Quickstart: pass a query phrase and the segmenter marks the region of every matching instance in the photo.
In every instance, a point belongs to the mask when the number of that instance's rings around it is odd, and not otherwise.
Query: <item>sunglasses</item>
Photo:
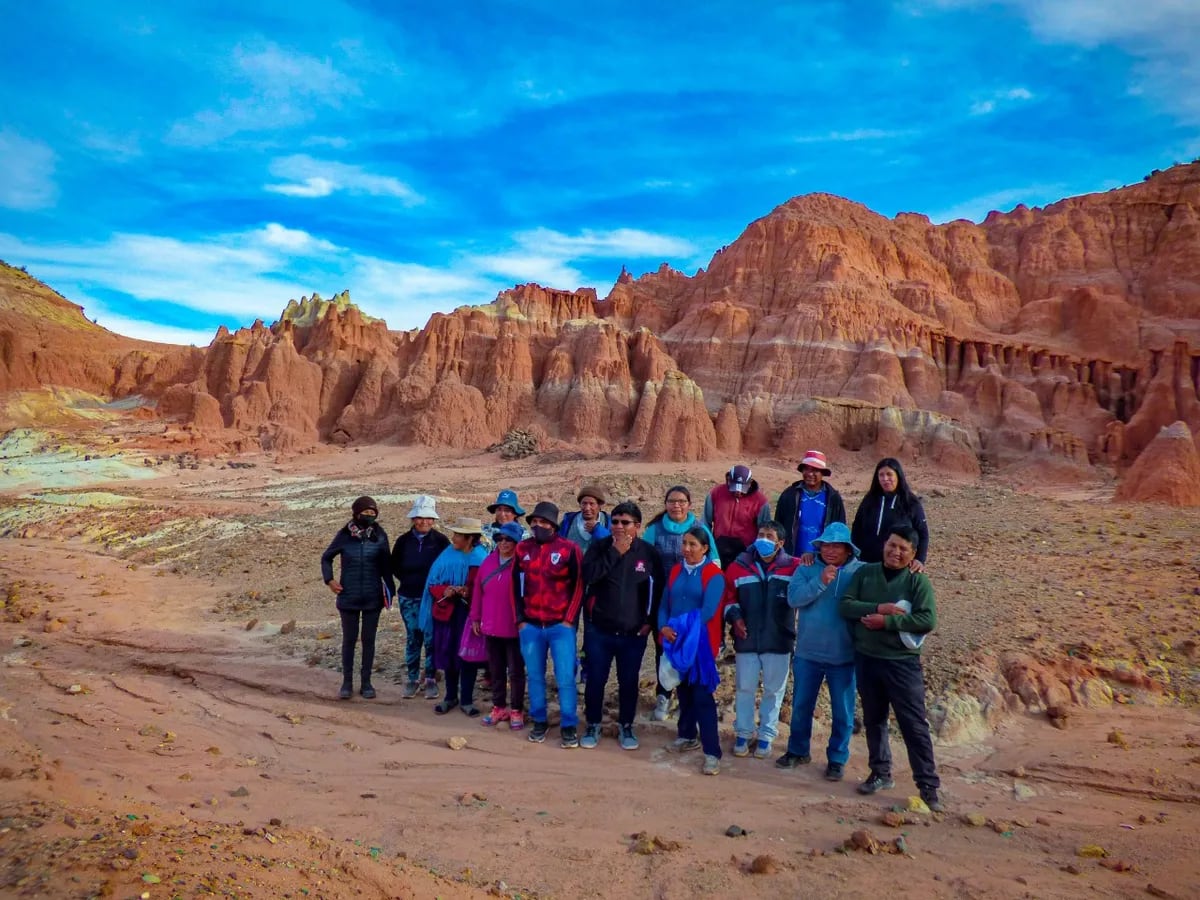
[[[628,527],[634,526],[640,523],[630,519],[612,519],[610,524]]]
[[[519,543],[510,537],[506,536],[495,536],[495,543],[506,542],[514,544]]]

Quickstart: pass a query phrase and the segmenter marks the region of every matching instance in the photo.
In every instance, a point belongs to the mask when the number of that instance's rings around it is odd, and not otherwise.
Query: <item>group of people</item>
[[[560,710],[560,746],[594,748],[601,742],[605,689],[616,664],[618,743],[626,751],[640,747],[634,728],[643,658],[653,642],[658,680],[652,719],[668,719],[673,693],[678,703],[675,753],[703,749],[702,772],[718,775],[722,756],[715,693],[719,680],[716,664],[728,636],[735,654],[734,756],[770,756],[789,674],[794,678],[790,738],[775,766],[788,770],[811,762],[812,719],[821,683],[828,687],[833,715],[824,776],[834,782],[843,779],[853,727],[856,691],[861,702],[870,773],[857,789],[866,795],[894,787],[888,736],[889,709],[895,714],[920,794],[931,809],[940,809],[939,784],[926,715],[920,652],[937,623],[934,593],[924,570],[930,540],[924,510],[896,458],[881,459],[851,525],[823,452],[808,451],[797,466],[801,478],[781,492],[774,508],[746,465],[735,465],[708,494],[698,519],[688,487],[676,484],[666,492],[663,509],[644,525],[641,507],[626,499],[607,510],[604,488],[585,484],[576,495],[579,509],[562,516],[556,504],[540,500],[527,515],[514,490],[503,490],[488,508],[492,521],[461,516],[439,533],[435,499],[420,495],[409,512],[411,527],[390,547],[374,499],[361,496],[320,560],[324,580],[336,596],[342,623],[342,699],[352,697],[355,650],[361,639],[360,694],[372,699],[375,638],[382,609],[395,602],[404,618],[406,637],[404,698],[425,694],[440,715],[458,709],[485,725],[528,730],[529,741],[545,742],[549,729],[547,668],[552,665]],[[481,669],[490,683],[491,706],[485,715],[474,702]],[[581,734],[576,677],[584,679]],[[577,637],[580,618],[584,623],[581,653]],[[435,671],[445,674],[440,696]]]

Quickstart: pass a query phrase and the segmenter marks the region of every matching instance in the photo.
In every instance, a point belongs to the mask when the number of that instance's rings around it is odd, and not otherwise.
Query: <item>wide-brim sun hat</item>
[[[482,534],[482,521],[476,518],[466,517],[460,517],[457,521],[447,527],[453,533],[461,534],[478,535]]]
[[[513,509],[516,515],[520,516],[525,514],[525,510],[519,505],[517,493],[509,488],[501,491],[497,496],[496,501],[487,507],[487,511],[494,514],[496,510],[499,506],[508,506]]]
[[[831,522],[812,543],[815,550],[819,551],[822,545],[828,543],[841,543],[849,546],[854,557],[860,557],[860,549],[852,542],[850,530],[845,523],[837,522]]]
[[[808,450],[798,465],[796,470],[800,471],[807,466],[821,471],[823,475],[828,477],[832,474],[827,462],[826,456],[823,452],[814,450]]]
[[[534,510],[526,518],[527,522],[531,522],[535,518],[541,518],[550,522],[556,529],[559,525],[559,509],[555,503],[548,501],[540,501],[535,506]]]
[[[408,514],[408,518],[412,519],[417,518],[422,518],[441,519],[436,510],[436,501],[434,497],[427,495],[419,495],[414,499],[412,508]]]

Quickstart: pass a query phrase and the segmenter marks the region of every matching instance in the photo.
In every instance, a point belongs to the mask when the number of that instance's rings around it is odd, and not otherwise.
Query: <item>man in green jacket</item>
[[[921,797],[933,812],[943,810],[937,791],[940,786],[926,714],[924,684],[920,656],[925,637],[936,628],[936,606],[931,582],[924,574],[911,572],[908,567],[915,556],[919,538],[914,528],[900,523],[891,529],[882,553],[882,562],[864,566],[853,576],[839,604],[839,614],[853,623],[857,687],[862,705],[870,768],[869,777],[856,788],[861,794],[871,794],[894,787],[888,733],[888,705],[894,710]]]

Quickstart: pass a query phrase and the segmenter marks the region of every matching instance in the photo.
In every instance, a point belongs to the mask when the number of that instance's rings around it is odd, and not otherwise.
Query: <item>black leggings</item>
[[[354,664],[355,649],[359,636],[359,621],[361,616],[362,631],[361,683],[365,685],[370,684],[375,652],[375,642],[381,611],[339,610],[342,629],[342,670],[344,683],[351,683]]]

